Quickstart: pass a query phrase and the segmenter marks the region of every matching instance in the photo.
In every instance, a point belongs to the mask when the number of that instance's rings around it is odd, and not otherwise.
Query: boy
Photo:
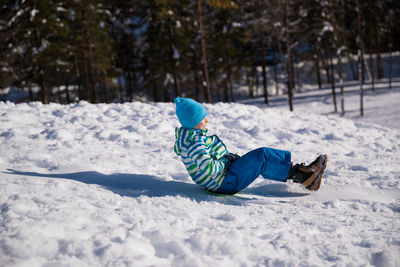
[[[260,175],[266,179],[284,182],[291,180],[296,183],[300,183],[309,190],[314,191],[318,190],[321,184],[321,180],[327,163],[327,155],[321,155],[309,165],[301,164],[297,164],[293,165],[291,161],[291,153],[287,151],[264,147],[256,149],[247,153],[241,157],[235,154],[229,153],[226,147],[223,143],[216,135],[208,136],[206,128],[208,121],[207,117],[208,113],[204,106],[192,99],[175,97],[176,113],[182,128],[175,128],[175,133],[176,141],[174,147],[175,153],[180,156],[187,170],[194,181],[201,186],[212,192],[222,194],[235,194],[248,186]]]

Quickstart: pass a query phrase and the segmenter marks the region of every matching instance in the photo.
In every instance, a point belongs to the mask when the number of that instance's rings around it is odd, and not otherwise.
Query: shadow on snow
[[[300,197],[308,195],[307,193],[289,192],[287,184],[274,184],[264,185],[257,187],[248,188],[237,194],[233,195],[216,195],[209,193],[198,185],[179,181],[168,181],[162,180],[156,176],[140,174],[131,174],[117,173],[108,175],[93,171],[89,171],[72,173],[55,174],[51,173],[47,174],[34,172],[25,172],[8,169],[5,173],[16,175],[30,176],[35,177],[48,178],[67,179],[76,181],[87,184],[98,185],[121,196],[134,197],[146,196],[151,197],[177,196],[189,198],[198,202],[205,201],[216,201],[232,205],[243,205],[245,200],[256,200],[262,198],[277,198]]]

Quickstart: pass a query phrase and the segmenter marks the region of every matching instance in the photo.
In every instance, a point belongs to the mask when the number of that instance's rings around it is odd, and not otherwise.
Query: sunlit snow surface
[[[327,110],[316,115],[298,102],[296,111],[291,113],[283,105],[267,108],[252,105],[219,103],[206,106],[209,112],[209,134],[218,134],[231,152],[241,154],[261,146],[267,146],[291,151],[295,162],[310,162],[320,153],[329,154],[329,160],[321,189],[317,192],[310,193],[298,185],[272,182],[259,178],[247,189],[235,196],[220,197],[208,194],[191,181],[183,165],[173,151],[174,129],[178,125],[173,103],[146,104],[138,103],[93,105],[83,102],[70,105],[57,105],[0,103],[0,266],[250,266],[400,266],[400,134],[398,117],[392,115],[390,123],[398,126],[391,128],[365,122],[363,118],[341,118]],[[399,90],[380,94],[380,101],[399,101]],[[310,108],[323,110],[325,106],[309,101]],[[384,106],[380,113],[387,112],[388,105]]]

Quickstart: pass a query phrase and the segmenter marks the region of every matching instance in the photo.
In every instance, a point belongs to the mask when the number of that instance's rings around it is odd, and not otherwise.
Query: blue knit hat
[[[207,115],[208,113],[204,106],[199,103],[196,101],[190,98],[184,98],[178,97],[174,100],[176,107],[176,113],[179,120],[183,128],[193,128],[199,124]]]

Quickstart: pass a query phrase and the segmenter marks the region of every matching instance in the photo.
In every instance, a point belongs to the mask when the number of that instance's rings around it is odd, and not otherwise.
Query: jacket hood
[[[192,142],[196,140],[196,139],[206,135],[207,131],[205,128],[205,130],[197,129],[189,129],[185,128],[181,127],[183,128],[175,128],[175,140],[174,151],[177,155],[181,155],[182,149],[185,143],[188,142]]]

